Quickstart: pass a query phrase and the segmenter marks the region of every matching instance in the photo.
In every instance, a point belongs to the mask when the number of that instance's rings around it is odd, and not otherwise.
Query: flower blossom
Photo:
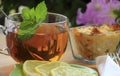
[[[107,23],[108,24],[113,24],[117,22],[115,20],[117,16],[112,12],[115,10],[120,10],[120,1],[118,0],[91,0],[91,2],[87,4],[87,8],[85,12],[83,13],[81,12],[81,8],[78,9],[77,14],[76,22],[78,25],[81,24],[86,24],[84,25],[89,24],[94,24],[99,25]]]

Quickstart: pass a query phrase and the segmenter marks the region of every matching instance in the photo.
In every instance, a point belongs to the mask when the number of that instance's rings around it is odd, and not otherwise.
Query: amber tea
[[[37,30],[35,34],[31,39],[26,41],[22,41],[17,38],[17,31],[13,32],[9,32],[9,34],[7,36],[7,44],[9,45],[7,45],[10,51],[11,55],[16,61],[21,62],[22,62],[28,59],[34,59],[49,61],[55,61],[60,59],[64,52],[66,48],[68,39],[68,32],[63,27],[56,25],[42,24]]]

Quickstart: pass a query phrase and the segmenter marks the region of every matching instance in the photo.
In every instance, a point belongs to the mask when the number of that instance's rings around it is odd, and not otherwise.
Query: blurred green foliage
[[[51,12],[59,13],[67,16],[68,17],[70,22],[71,22],[72,26],[76,26],[76,20],[77,10],[78,8],[82,8],[83,13],[84,12],[86,8],[86,3],[90,1],[88,0],[45,0],[46,3],[48,8],[48,11]],[[30,7],[30,8],[35,6],[40,2],[44,0],[1,0],[0,3],[1,1],[0,7],[2,7],[4,11],[8,14],[10,14],[11,9],[12,11],[13,12],[18,12],[18,7],[21,6],[21,5]],[[0,20],[0,24],[3,24],[4,20],[3,22],[4,18],[2,14],[0,14],[1,19]]]

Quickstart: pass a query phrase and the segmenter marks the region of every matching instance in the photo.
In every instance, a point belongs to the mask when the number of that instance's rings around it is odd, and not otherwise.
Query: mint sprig
[[[32,38],[32,37],[35,33],[37,28],[39,27],[40,23],[41,23],[45,20],[47,13],[47,8],[45,2],[44,1],[40,3],[35,7],[37,8],[28,9],[30,8],[25,8],[22,10],[22,14],[21,14],[23,19],[23,23],[22,21],[19,27],[18,34],[18,38],[21,40],[27,40]]]

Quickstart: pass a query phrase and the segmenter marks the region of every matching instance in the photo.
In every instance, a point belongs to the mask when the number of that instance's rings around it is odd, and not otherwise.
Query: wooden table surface
[[[9,73],[13,70],[14,66],[15,62],[16,63],[10,56],[5,56],[7,55],[0,54],[0,76],[9,76]],[[96,69],[97,69],[96,66],[97,65],[90,64],[86,64],[79,61],[73,58],[70,47],[69,46],[70,45],[68,42],[68,46],[66,50],[66,51],[61,60],[61,61],[65,61],[65,62],[77,64],[82,65]],[[5,36],[2,34],[0,34],[0,48],[5,48],[6,46]]]

